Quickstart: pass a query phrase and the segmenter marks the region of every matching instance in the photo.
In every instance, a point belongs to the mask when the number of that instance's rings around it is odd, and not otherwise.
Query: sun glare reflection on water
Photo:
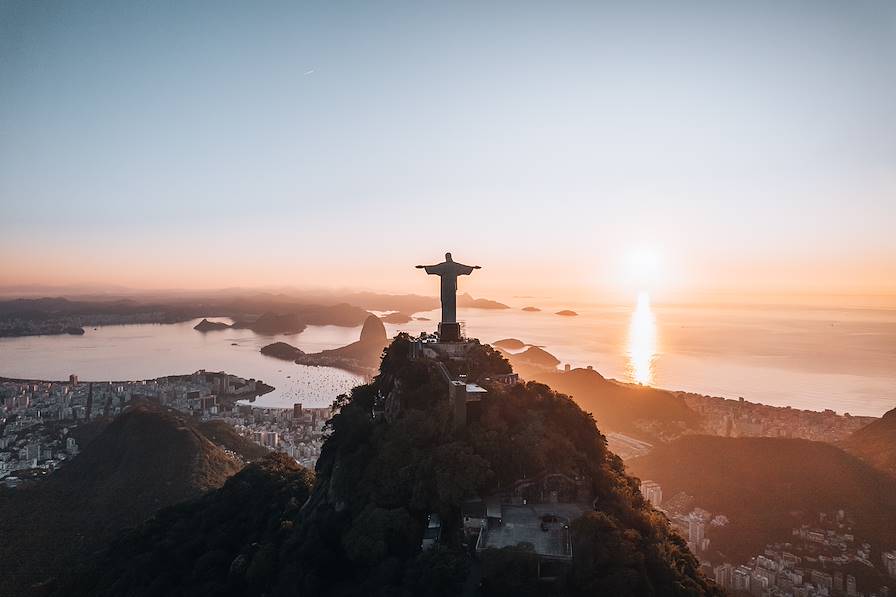
[[[657,351],[657,337],[656,320],[650,304],[650,295],[643,291],[639,293],[636,306],[632,314],[629,326],[628,351],[629,364],[628,366],[630,378],[635,382],[645,385],[653,384],[653,369]]]

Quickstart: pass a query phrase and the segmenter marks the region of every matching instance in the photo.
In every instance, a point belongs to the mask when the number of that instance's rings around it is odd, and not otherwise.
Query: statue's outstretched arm
[[[457,263],[457,271],[458,275],[468,275],[474,270],[481,269],[481,267],[477,265],[478,266],[468,266],[463,264]]]

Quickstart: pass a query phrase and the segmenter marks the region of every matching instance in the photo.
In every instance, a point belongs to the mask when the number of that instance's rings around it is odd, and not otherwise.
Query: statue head
[[[446,252],[445,256],[445,260],[449,262],[453,261],[452,260],[452,257],[450,252]]]

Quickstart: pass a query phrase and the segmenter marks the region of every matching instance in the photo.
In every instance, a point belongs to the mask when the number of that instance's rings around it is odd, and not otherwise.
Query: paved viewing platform
[[[501,504],[501,519],[499,524],[490,524],[480,532],[476,550],[516,546],[521,543],[528,543],[533,546],[535,554],[542,558],[549,559],[568,560],[572,559],[572,548],[569,524],[591,509],[587,504],[551,503],[546,504],[518,505]]]

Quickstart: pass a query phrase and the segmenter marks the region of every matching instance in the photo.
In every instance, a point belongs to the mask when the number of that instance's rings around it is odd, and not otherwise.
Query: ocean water
[[[557,316],[558,306],[535,313],[523,312],[517,307],[537,303],[529,298],[508,310],[459,309],[468,336],[491,342],[510,336],[544,348],[572,367],[591,365],[607,377],[626,381],[782,406],[877,416],[896,406],[896,311],[853,309],[815,309],[780,307],[701,307],[653,305],[644,294],[627,306],[567,305],[580,314],[576,317]],[[311,326],[299,335],[262,336],[245,329],[203,333],[193,330],[193,322],[89,328],[84,336],[48,336],[0,339],[0,376],[65,380],[71,372],[86,380],[141,379],[200,370],[225,370],[238,376],[259,378],[278,388],[256,404],[287,407],[298,401],[310,406],[326,406],[338,394],[363,381],[358,376],[338,370],[300,366],[261,355],[258,348],[276,340],[287,342],[309,352],[342,346],[358,339],[361,327]],[[415,314],[431,320],[385,326],[391,335],[403,330],[412,334],[435,329],[438,311]]]
[[[653,306],[646,295],[641,295],[630,305],[602,306],[569,306],[580,315],[566,318],[554,314],[560,306],[531,314],[516,308],[508,310],[461,310],[458,318],[465,321],[466,335],[490,342],[510,337],[542,347],[573,367],[592,366],[605,376],[619,380],[730,398],[742,397],[754,402],[814,410],[831,409],[840,413],[879,416],[896,406],[896,310],[791,308],[787,307],[737,307]],[[438,312],[417,314],[431,318],[433,322],[413,322],[403,325],[386,325],[390,332],[404,330],[414,333],[434,327]]]
[[[246,378],[257,378],[275,387],[274,391],[258,398],[254,404],[258,406],[291,408],[297,402],[309,407],[329,406],[336,396],[363,382],[363,377],[333,368],[304,366],[262,355],[259,351],[262,346],[278,340],[294,343],[296,336],[263,336],[244,329],[202,333],[193,329],[198,320],[175,324],[147,324],[89,327],[83,336],[37,336],[17,338],[0,338],[0,376],[44,380],[65,380],[74,372],[82,381],[139,380],[175,374],[187,374],[198,370],[223,371]],[[356,340],[361,329],[324,326],[308,346],[318,350],[340,346]],[[230,323],[228,319],[215,319]]]

